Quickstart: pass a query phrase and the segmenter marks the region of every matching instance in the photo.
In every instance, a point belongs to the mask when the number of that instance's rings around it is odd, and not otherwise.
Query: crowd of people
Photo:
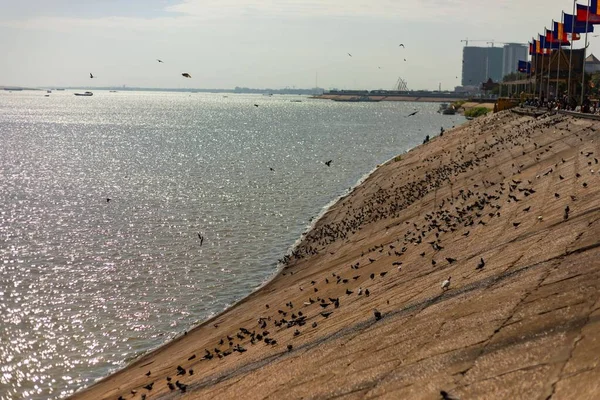
[[[545,108],[549,110],[562,110],[595,114],[600,115],[600,101],[596,100],[592,101],[589,97],[585,96],[582,104],[580,105],[577,98],[572,96],[570,97],[566,94],[560,95],[556,97],[552,95],[547,98],[542,90],[540,97],[531,98],[527,98],[523,92],[521,95],[521,105],[539,108]]]

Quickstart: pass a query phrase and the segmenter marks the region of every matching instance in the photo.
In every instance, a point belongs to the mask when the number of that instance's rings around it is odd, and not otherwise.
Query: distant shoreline
[[[412,96],[366,96],[372,101],[383,101],[406,102],[429,102],[448,103],[460,100],[464,100],[464,97],[434,97]],[[311,98],[318,99],[340,101],[348,100],[353,98],[357,96],[351,95],[340,95],[325,94],[321,95],[314,96]]]

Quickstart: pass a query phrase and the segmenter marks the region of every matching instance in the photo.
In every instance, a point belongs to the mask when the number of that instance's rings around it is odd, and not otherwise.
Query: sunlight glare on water
[[[76,97],[70,92],[55,92],[48,97],[32,92],[0,93],[0,382],[0,399],[35,398],[60,398],[104,376],[247,295],[276,272],[277,262],[326,204],[341,195],[378,164],[421,143],[424,136],[463,122],[464,117],[438,115],[436,103],[340,103],[289,96],[267,96],[136,92],[95,92],[93,97]],[[414,117],[405,117],[415,109],[419,111]],[[206,237],[201,247],[198,232]]]

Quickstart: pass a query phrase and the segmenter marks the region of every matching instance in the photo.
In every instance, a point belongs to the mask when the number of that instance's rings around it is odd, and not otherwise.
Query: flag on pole
[[[597,15],[600,14],[600,2],[597,0],[591,0],[590,5],[590,10],[592,13]]]
[[[520,60],[518,62],[518,72],[523,73],[529,74],[531,69],[531,63],[526,61]]]
[[[566,35],[564,29],[564,24],[560,22],[554,22],[553,31],[555,35],[554,39],[557,40],[561,40],[564,38],[566,41]]]
[[[586,33],[586,28],[585,15],[583,21],[579,21],[577,18],[573,21],[574,16],[570,14],[564,13],[564,31],[568,33]],[[588,24],[587,29],[588,33],[594,32],[594,28],[592,24]]]
[[[557,48],[561,46],[568,46],[571,44],[570,43],[567,39],[566,35],[558,36],[556,32],[557,31],[547,31],[546,34],[546,43],[550,43],[554,45],[557,43],[558,47],[551,47],[553,48]]]
[[[577,4],[577,16],[576,14],[577,21],[585,23],[587,20],[588,25],[593,24],[600,24],[600,15],[594,13],[591,7],[586,6]]]
[[[540,45],[543,49],[556,49],[560,48],[562,44],[559,42],[552,42],[551,40],[547,40],[547,37],[552,34],[551,33],[550,31],[547,31],[546,35],[539,35]],[[547,55],[550,52],[546,52]]]

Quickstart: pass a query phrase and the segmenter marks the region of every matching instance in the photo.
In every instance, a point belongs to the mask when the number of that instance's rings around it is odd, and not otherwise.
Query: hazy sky
[[[561,11],[571,12],[574,3],[569,0],[200,0],[0,0],[0,85],[47,86],[104,86],[121,85],[151,87],[199,88],[268,87],[314,87],[317,73],[319,87],[332,88],[392,89],[399,76],[406,80],[410,89],[437,89],[439,82],[445,90],[460,84],[463,39],[494,39],[499,42],[525,42],[561,17]],[[590,36],[590,50],[600,55],[600,39]],[[181,78],[181,72],[191,73],[192,79]],[[92,81],[88,78],[91,71],[98,77]],[[485,46],[485,41],[470,43]],[[582,47],[583,39],[575,46]]]

